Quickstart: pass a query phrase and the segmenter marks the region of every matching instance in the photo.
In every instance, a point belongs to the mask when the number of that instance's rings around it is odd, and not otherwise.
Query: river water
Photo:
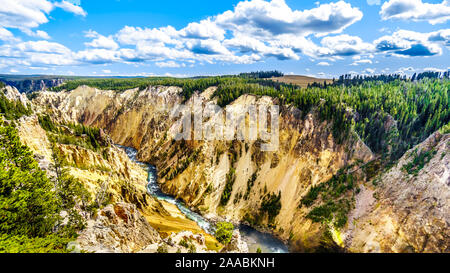
[[[131,160],[139,164],[148,170],[147,189],[150,194],[161,200],[163,200],[176,205],[187,218],[194,221],[206,232],[210,234],[214,234],[214,226],[206,219],[199,214],[189,209],[182,200],[173,197],[162,192],[157,182],[157,171],[155,166],[137,161],[137,150],[133,148],[119,145],[115,145],[124,150]],[[249,248],[249,252],[255,253],[259,247],[263,253],[288,253],[288,248],[282,241],[270,234],[258,231],[249,226],[241,224],[239,228],[242,240],[246,242]]]

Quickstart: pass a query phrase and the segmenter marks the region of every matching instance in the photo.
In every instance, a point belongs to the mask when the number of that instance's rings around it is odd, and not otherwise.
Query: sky
[[[170,0],[160,1],[138,0],[0,0],[0,74],[32,74],[98,76],[167,76],[184,77],[204,75],[220,75],[263,70],[279,70],[286,74],[305,75],[323,78],[333,78],[346,73],[367,74],[413,73],[427,71],[445,71],[450,69],[450,0],[347,0],[343,1],[257,0],[244,1],[232,0],[211,1],[207,0]]]

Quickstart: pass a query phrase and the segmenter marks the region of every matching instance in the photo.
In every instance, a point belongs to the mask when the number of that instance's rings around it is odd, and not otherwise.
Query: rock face
[[[140,253],[154,253],[159,252],[166,253],[214,253],[214,251],[210,251],[207,249],[205,237],[201,234],[194,234],[190,231],[184,231],[177,233],[172,233],[169,237],[164,239],[162,242],[149,245],[147,247],[140,251]]]
[[[2,79],[3,83],[4,81],[6,85],[14,86],[13,87],[18,89],[22,93],[30,93],[36,91],[41,91],[50,89],[50,88],[58,86],[62,84],[65,80],[66,79],[60,78],[55,78],[53,79],[20,79],[16,80],[10,79]]]
[[[102,209],[96,219],[88,221],[87,226],[77,238],[76,243],[80,249],[90,252],[115,253],[126,252],[124,253],[136,252],[153,243],[161,241],[159,234],[155,229],[151,227],[144,217],[139,211],[134,204],[120,202],[109,205]]]
[[[347,248],[367,252],[449,252],[450,242],[450,157],[450,134],[442,135],[437,132],[420,144],[405,153],[395,166],[379,177],[379,184],[374,191],[376,199],[369,200],[366,205],[361,202],[361,206],[365,206],[357,219],[351,237],[347,242]],[[413,161],[415,156],[428,152],[432,156],[416,174],[409,174],[404,166]],[[421,168],[420,164],[416,168]]]
[[[6,86],[3,90],[3,92],[6,98],[13,101],[20,101],[23,105],[27,106],[29,104],[29,100],[27,98],[25,94],[21,94],[16,87]]]
[[[104,91],[84,86],[72,91],[56,93],[42,92],[33,102],[37,111],[51,109],[53,117],[61,121],[72,121],[102,128],[110,135],[115,143],[133,147],[139,150],[138,158],[142,161],[150,162],[158,167],[159,182],[163,191],[184,200],[188,206],[194,207],[202,213],[237,222],[251,220],[253,216],[261,214],[262,201],[270,194],[280,194],[281,209],[273,220],[263,214],[258,223],[249,223],[263,228],[269,228],[272,233],[289,242],[292,251],[310,251],[319,246],[325,228],[323,224],[313,222],[306,217],[311,209],[298,204],[312,187],[328,181],[338,170],[356,163],[363,164],[374,160],[375,156],[355,133],[339,144],[332,135],[332,124],[321,120],[314,109],[306,112],[291,106],[280,107],[280,146],[277,152],[260,152],[261,141],[175,141],[171,138],[176,120],[169,115],[171,109],[181,105],[180,89],[176,87],[150,87],[141,91],[135,89],[122,92]],[[358,175],[356,182],[360,190],[352,204],[355,208],[350,212],[348,224],[340,231],[334,231],[333,238],[336,243],[352,251],[361,252],[397,252],[412,248],[416,251],[448,251],[448,173],[448,155],[441,156],[443,149],[448,153],[447,135],[435,143],[441,148],[417,176],[408,176],[402,172],[402,165],[408,161],[406,155],[389,171],[382,175],[377,186],[371,186],[363,175]],[[243,106],[264,104],[268,105],[277,104],[272,98],[243,95],[231,104]],[[185,105],[192,106],[196,99],[204,106],[216,103],[212,97],[213,87],[200,94],[196,93]],[[227,183],[227,175],[234,169],[229,200],[221,205],[221,197]]]
[[[191,230],[204,236],[200,227],[193,221],[188,219],[173,205],[166,202],[161,202],[147,193],[147,171],[141,166],[131,161],[124,151],[116,146],[112,145],[100,152],[95,151],[78,146],[55,143],[56,147],[67,162],[69,173],[83,183],[84,187],[90,192],[93,201],[101,191],[103,196],[108,196],[111,204],[99,211],[97,215],[85,216],[90,213],[83,213],[88,223],[87,227],[77,241],[72,244],[78,251],[103,252],[136,252],[151,244],[164,242],[161,238],[159,231],[160,227],[160,222],[164,223],[164,236],[170,235],[170,232],[176,232],[180,230]],[[55,177],[51,147],[46,131],[42,129],[36,115],[25,116],[18,120],[18,130],[21,141],[31,149],[41,168],[46,171],[49,177]],[[207,239],[214,243],[215,239],[208,234]]]
[[[249,251],[247,243],[242,240],[241,237],[240,233],[238,229],[234,229],[231,240],[221,251],[221,252],[228,253],[248,253]]]

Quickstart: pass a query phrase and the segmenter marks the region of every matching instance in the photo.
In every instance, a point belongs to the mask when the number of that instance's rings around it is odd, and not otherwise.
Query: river
[[[183,201],[175,198],[162,192],[157,182],[157,171],[155,166],[137,161],[137,150],[133,148],[119,145],[115,145],[124,150],[131,160],[148,169],[147,187],[148,193],[161,200],[163,200],[176,205],[187,218],[194,221],[206,232],[210,234],[214,234],[214,226],[206,219],[199,214],[191,210],[185,205]],[[288,253],[288,248],[282,241],[270,234],[261,232],[249,226],[241,224],[239,227],[241,237],[247,244],[250,252],[256,252],[259,247],[263,253]]]

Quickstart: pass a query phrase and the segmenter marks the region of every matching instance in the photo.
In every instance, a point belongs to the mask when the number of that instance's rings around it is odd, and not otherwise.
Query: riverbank
[[[137,161],[137,150],[128,147],[116,145],[124,150],[131,160],[147,168],[148,172],[148,183],[147,188],[149,193],[157,198],[166,211],[170,213],[169,217],[165,216],[161,217],[154,215],[144,215],[151,226],[158,230],[163,238],[170,236],[171,233],[177,233],[181,231],[191,231],[195,233],[204,235],[208,249],[218,251],[222,248],[222,245],[217,241],[213,235],[214,220],[207,219],[198,213],[187,207],[182,201],[177,199],[162,192],[157,182],[157,172],[155,167],[149,164]],[[258,249],[265,253],[285,253],[289,252],[286,244],[272,234],[261,232],[245,224],[236,225],[242,239],[248,246],[249,252],[256,253]]]

